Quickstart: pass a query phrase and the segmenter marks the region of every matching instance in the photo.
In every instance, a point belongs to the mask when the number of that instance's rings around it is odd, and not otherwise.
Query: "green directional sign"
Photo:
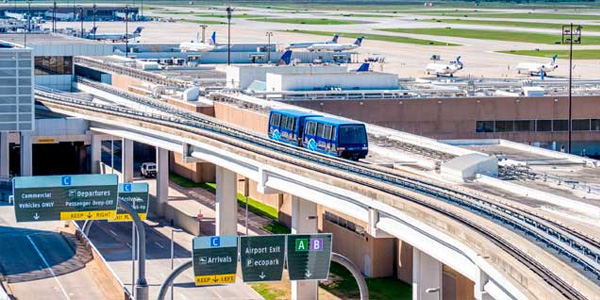
[[[243,282],[274,281],[280,281],[282,277],[285,254],[285,247],[286,235],[271,235],[267,236],[240,236],[240,256],[242,275]]]
[[[116,215],[117,205],[117,191],[118,177],[114,174],[88,175],[42,176],[26,177],[14,177],[13,182],[14,207],[17,222],[25,222],[69,220],[114,219]]]
[[[206,237],[197,237],[193,239],[193,267],[196,285],[210,285],[230,283],[234,283],[236,278],[237,269],[238,247],[238,236],[208,236]]]
[[[132,206],[142,221],[146,220],[148,209],[149,198],[148,187],[148,183],[120,183],[118,186],[118,198],[123,201],[127,202],[132,205]],[[108,221],[115,222],[131,222],[132,218],[127,212],[118,206],[115,219]]]
[[[319,234],[303,235],[287,235],[287,263],[290,280],[323,280],[328,278],[332,247],[332,234]]]

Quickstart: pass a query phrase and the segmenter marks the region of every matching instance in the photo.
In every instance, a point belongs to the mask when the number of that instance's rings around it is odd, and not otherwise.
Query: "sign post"
[[[193,266],[195,281],[195,285],[209,285],[234,283],[236,279],[238,251],[238,236],[208,236],[206,237],[195,237],[193,240]]]
[[[117,207],[117,191],[118,177],[113,174],[95,174],[93,175],[41,176],[27,177],[14,177],[13,182],[13,189],[15,213],[17,222],[28,222],[74,220],[115,219]]]
[[[281,281],[284,264],[286,235],[270,235],[268,236],[240,236],[240,256],[242,276],[244,282]]]
[[[290,280],[324,280],[328,278],[331,258],[332,246],[332,234],[299,234],[297,235],[287,235],[287,263]]]
[[[118,197],[119,199],[128,203],[133,207],[142,221],[146,220],[148,209],[149,198],[148,189],[148,183],[118,183]],[[115,218],[108,221],[117,222],[131,222],[132,218],[127,212],[118,206]]]

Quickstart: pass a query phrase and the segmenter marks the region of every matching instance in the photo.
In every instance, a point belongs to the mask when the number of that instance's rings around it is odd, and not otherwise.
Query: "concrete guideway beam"
[[[103,136],[99,134],[93,134],[92,132],[91,145],[91,170],[92,174],[96,174],[100,173],[101,154],[102,152],[102,144]]]
[[[0,132],[0,178],[8,178],[10,174],[10,170],[9,139],[9,133],[7,132]]]
[[[237,235],[237,188],[236,173],[221,167],[216,166],[216,183],[217,187],[216,196],[216,235]]]
[[[133,140],[124,138],[122,140],[122,168],[123,182],[128,183],[133,181],[134,167],[134,153]]]
[[[20,175],[23,176],[33,176],[32,153],[32,149],[31,132],[27,131],[21,131],[20,148],[20,152],[21,160],[20,164],[21,168]]]
[[[168,201],[169,177],[169,150],[162,148],[157,148],[156,155],[157,174],[156,177],[156,200],[157,205],[156,210],[158,216],[164,216],[164,206]]]
[[[296,196],[292,196],[292,223],[291,234],[308,234],[317,233],[318,229],[317,204],[306,200]],[[301,281],[291,281],[291,294],[292,300],[318,299],[318,280],[305,280]]]
[[[412,300],[438,300],[442,299],[443,292],[442,291],[442,285],[443,267],[442,263],[413,246],[413,271],[412,294]]]

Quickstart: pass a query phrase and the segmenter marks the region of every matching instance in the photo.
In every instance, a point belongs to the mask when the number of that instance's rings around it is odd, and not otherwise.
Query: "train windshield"
[[[339,144],[367,144],[367,139],[365,127],[362,125],[342,125],[339,129]]]

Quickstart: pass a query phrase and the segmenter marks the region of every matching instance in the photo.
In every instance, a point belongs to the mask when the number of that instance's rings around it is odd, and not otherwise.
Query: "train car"
[[[368,153],[368,142],[365,124],[359,122],[349,121],[326,117],[307,117],[305,120],[305,127],[302,142],[304,148],[329,155],[345,158],[357,161],[362,158],[365,158]]]
[[[274,140],[279,141],[296,146],[302,146],[302,139],[305,119],[308,117],[315,117],[319,115],[291,109],[278,109],[270,111],[269,122],[269,127],[268,134],[269,138]]]

